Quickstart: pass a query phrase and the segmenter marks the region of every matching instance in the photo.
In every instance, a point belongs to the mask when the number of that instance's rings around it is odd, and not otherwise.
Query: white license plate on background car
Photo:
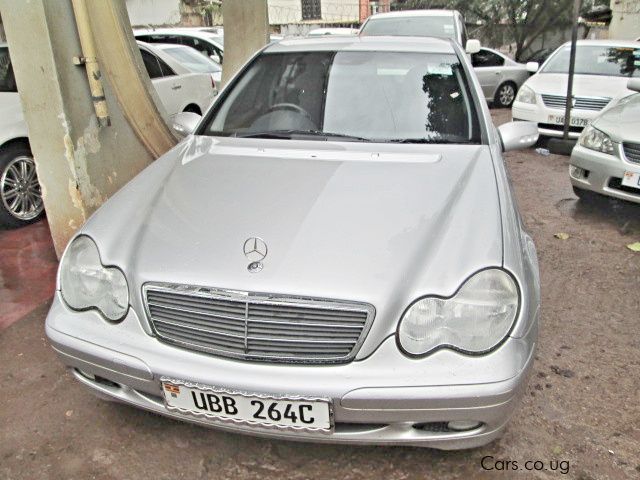
[[[622,179],[622,185],[638,189],[640,189],[640,173],[629,172],[625,172]]]
[[[583,118],[575,117],[570,117],[570,125],[578,127],[585,127],[589,124],[589,120]],[[549,115],[548,118],[548,123],[563,125],[565,121],[565,116]]]
[[[283,398],[257,394],[232,392],[217,388],[191,384],[172,380],[161,382],[166,406],[169,410],[177,410],[183,413],[239,424],[285,428],[292,428],[298,430],[320,431],[329,432],[332,426],[329,399],[307,399],[299,397]]]

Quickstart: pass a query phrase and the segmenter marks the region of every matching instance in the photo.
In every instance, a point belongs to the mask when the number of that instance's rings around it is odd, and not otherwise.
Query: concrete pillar
[[[60,255],[70,237],[101,204],[154,159],[158,152],[151,152],[141,140],[141,131],[132,127],[121,109],[113,87],[104,74],[102,78],[111,126],[100,128],[94,110],[85,67],[74,65],[73,58],[82,56],[71,1],[49,0],[32,0],[28,2],[16,2],[12,0],[0,0],[0,8],[24,113],[29,131],[29,139],[43,193],[45,207],[56,251]],[[144,126],[160,133],[157,141],[148,143],[161,144],[164,151],[174,143],[161,128],[166,128],[156,107],[143,119]],[[140,97],[148,97],[149,103],[154,93],[148,77],[140,79],[140,74],[133,72],[128,86]],[[115,12],[123,10],[128,23],[124,0],[109,0]],[[138,57],[136,69],[142,72],[138,53],[128,24],[130,41]],[[125,67],[128,61],[129,73],[134,67],[130,55],[123,55]],[[138,88],[136,81],[144,82],[145,88]],[[89,2],[89,16],[94,14]],[[105,18],[93,21],[110,21]]]
[[[265,46],[269,41],[269,22],[267,0],[225,0],[222,5],[222,9],[224,25],[224,50],[223,85],[227,82],[254,53]]]

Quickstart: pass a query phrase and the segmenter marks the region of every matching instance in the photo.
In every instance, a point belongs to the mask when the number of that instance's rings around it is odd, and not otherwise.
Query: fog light
[[[459,420],[457,421],[450,421],[447,425],[448,429],[456,431],[464,431],[473,430],[481,426],[483,424],[480,422],[468,420]]]
[[[570,176],[576,179],[586,179],[588,176],[589,172],[583,168],[572,165],[570,165]]]

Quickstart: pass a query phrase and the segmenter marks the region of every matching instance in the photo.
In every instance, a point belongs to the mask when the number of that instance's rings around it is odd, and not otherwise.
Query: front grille
[[[595,111],[600,111],[611,101],[611,97],[573,97],[575,102],[573,106],[574,109],[590,110]],[[566,96],[557,95],[541,94],[544,104],[548,107],[562,109],[566,109]]]
[[[545,123],[538,123],[539,128],[540,128],[562,132],[564,131],[564,126],[562,125],[553,124]],[[583,127],[571,126],[569,128],[569,132],[577,133],[581,133],[583,131]]]
[[[170,284],[147,284],[142,288],[148,317],[155,333],[160,340],[192,350],[205,352],[220,356],[259,361],[321,363],[343,363],[352,360],[366,335],[374,316],[374,308],[368,304],[222,290],[213,288]]]
[[[623,148],[625,156],[628,161],[636,163],[640,163],[640,144],[630,143],[623,143]]]

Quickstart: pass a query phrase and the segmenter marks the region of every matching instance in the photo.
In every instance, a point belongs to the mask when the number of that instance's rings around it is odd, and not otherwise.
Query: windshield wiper
[[[368,142],[372,140],[366,138],[345,134],[329,132],[325,132],[317,130],[272,130],[274,131],[252,132],[232,135],[241,138],[255,138],[292,139],[296,136],[304,136],[323,137],[327,141],[331,138],[338,138],[343,140]]]
[[[457,141],[439,138],[403,138],[399,139],[390,139],[385,142],[392,143],[404,143],[427,144],[466,144],[470,142],[466,141]]]

